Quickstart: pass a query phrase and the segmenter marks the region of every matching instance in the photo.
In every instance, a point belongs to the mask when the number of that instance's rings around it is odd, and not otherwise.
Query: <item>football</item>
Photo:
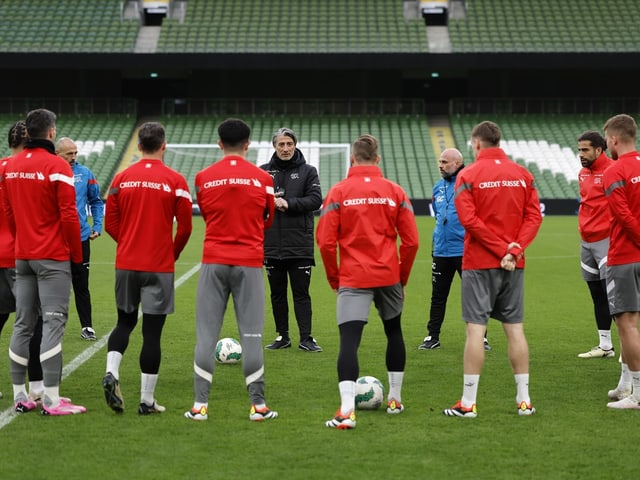
[[[224,364],[236,364],[241,360],[242,354],[242,348],[240,343],[235,338],[222,338],[217,343],[215,351],[215,358],[217,362]]]
[[[377,378],[370,376],[362,376],[357,379],[356,384],[356,391],[355,404],[357,409],[364,410],[373,410],[378,408],[382,405],[384,398],[384,386]]]

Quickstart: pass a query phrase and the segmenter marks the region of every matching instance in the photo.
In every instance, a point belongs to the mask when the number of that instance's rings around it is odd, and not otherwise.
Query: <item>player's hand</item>
[[[94,231],[92,231],[89,237],[89,240],[93,240],[99,237],[101,235],[98,232]]]
[[[287,210],[288,208],[288,203],[284,198],[280,197],[279,197],[275,199],[275,206],[276,210],[283,212]]]
[[[507,271],[514,271],[516,267],[516,262],[517,264],[515,257],[511,254],[509,253],[504,256],[501,260],[500,264],[501,268]]]

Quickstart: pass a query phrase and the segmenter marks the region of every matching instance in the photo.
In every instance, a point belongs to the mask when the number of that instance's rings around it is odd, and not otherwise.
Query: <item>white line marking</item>
[[[83,351],[70,362],[63,367],[62,372],[61,382],[73,373],[92,357],[107,344],[111,331],[102,337],[88,348]],[[19,415],[13,411],[13,407],[11,407],[0,413],[0,430],[10,423]],[[176,290],[200,270],[201,264],[198,263],[178,279],[174,283]],[[140,311],[138,317],[140,318],[142,314]],[[13,392],[9,394],[13,397]]]

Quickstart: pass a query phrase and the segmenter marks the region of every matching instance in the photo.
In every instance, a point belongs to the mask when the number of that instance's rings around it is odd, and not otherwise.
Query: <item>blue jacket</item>
[[[455,183],[457,174],[447,179],[443,178],[434,185],[432,199],[432,206],[436,222],[433,235],[432,255],[436,257],[454,257],[463,255],[463,243],[465,231],[458,218],[454,203]]]
[[[73,163],[72,168],[74,175],[74,182],[76,194],[76,205],[80,222],[81,234],[81,240],[84,241],[88,239],[92,231],[102,234],[104,211],[104,203],[100,196],[100,192],[98,183],[92,171],[87,167],[76,162]],[[93,227],[88,223],[88,214],[90,210],[93,220]]]

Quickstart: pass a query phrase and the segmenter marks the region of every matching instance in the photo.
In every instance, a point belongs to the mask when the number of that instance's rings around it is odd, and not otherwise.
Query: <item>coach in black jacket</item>
[[[276,151],[268,163],[260,166],[273,177],[275,192],[275,217],[273,225],[265,231],[265,264],[271,292],[271,303],[278,337],[265,348],[274,350],[291,347],[291,342],[289,334],[287,285],[290,278],[294,309],[300,335],[299,349],[311,352],[323,351],[312,336],[312,311],[309,290],[312,268],[315,264],[314,257],[314,211],[320,209],[322,197],[317,169],[307,163],[301,151],[297,147],[297,138],[294,132],[287,128],[281,128],[274,133],[272,142]]]

